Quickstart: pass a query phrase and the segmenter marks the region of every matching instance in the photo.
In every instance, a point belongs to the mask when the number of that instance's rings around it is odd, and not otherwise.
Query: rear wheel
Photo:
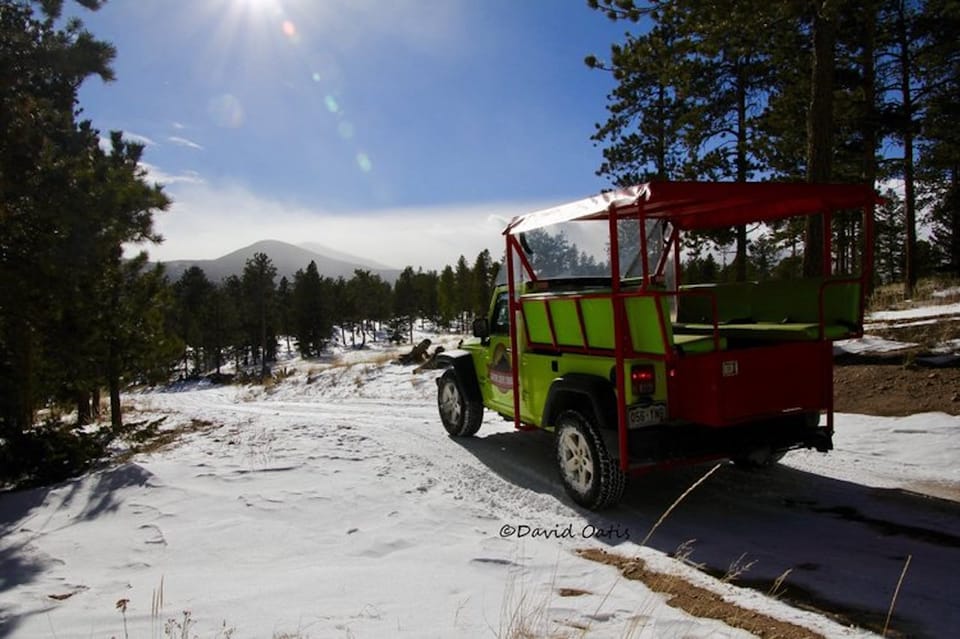
[[[471,400],[464,391],[462,382],[458,377],[454,369],[447,369],[438,381],[438,407],[441,419],[446,430],[451,437],[465,437],[474,435],[478,430],[482,422],[483,410],[482,402],[475,400]]]
[[[595,424],[576,410],[567,410],[560,415],[556,424],[556,454],[561,482],[569,496],[579,505],[595,510],[616,504],[621,498],[625,484],[625,476],[616,460],[611,457]]]

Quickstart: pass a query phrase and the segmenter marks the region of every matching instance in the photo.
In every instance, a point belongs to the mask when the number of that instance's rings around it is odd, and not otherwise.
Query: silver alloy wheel
[[[462,409],[462,404],[459,392],[456,384],[452,379],[444,382],[440,390],[439,403],[442,416],[448,423],[455,424],[460,424]]]
[[[580,493],[585,494],[589,491],[594,481],[594,460],[588,443],[581,433],[571,428],[563,431],[560,436],[560,457],[561,469],[568,483]]]

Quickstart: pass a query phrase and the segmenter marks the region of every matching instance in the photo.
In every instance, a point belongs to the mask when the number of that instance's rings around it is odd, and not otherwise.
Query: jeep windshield
[[[518,240],[531,271],[526,279],[532,280],[551,279],[594,279],[600,277],[609,278],[611,274],[610,257],[609,226],[605,221],[567,221],[532,229],[518,234]],[[618,221],[620,279],[639,278],[643,277],[643,260],[641,259],[639,221],[635,219],[626,219]],[[672,225],[667,221],[646,221],[646,230],[648,263],[658,264]]]

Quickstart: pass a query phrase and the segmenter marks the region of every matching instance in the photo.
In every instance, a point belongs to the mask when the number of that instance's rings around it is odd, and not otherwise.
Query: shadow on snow
[[[35,551],[33,541],[51,532],[69,527],[78,522],[92,520],[116,510],[122,502],[117,494],[124,488],[147,485],[153,474],[136,464],[126,464],[96,472],[53,486],[0,493],[0,600],[10,590],[28,585],[36,580],[47,570],[62,563],[59,559]],[[13,636],[22,617],[28,615],[43,614],[58,604],[50,598],[48,605],[19,616],[0,602],[0,639]],[[67,509],[76,510],[77,514],[69,519],[67,524],[54,527],[53,521],[56,514]],[[11,536],[19,532],[16,542],[11,542]]]
[[[844,623],[881,631],[893,593],[907,556],[913,557],[891,621],[891,630],[912,637],[950,637],[960,625],[960,609],[957,605],[956,575],[960,573],[960,504],[898,490],[872,488],[781,466],[750,473],[727,463],[693,492],[671,513],[646,544],[673,556],[682,545],[693,550],[687,559],[718,578],[750,564],[733,582],[768,594],[777,578],[789,570],[778,598],[800,608],[814,609]],[[709,465],[669,470],[631,478],[620,506],[597,514],[577,508],[585,523],[620,533],[597,541],[613,546],[621,544],[626,531],[631,542],[640,543],[658,519],[682,493],[709,469]],[[456,441],[499,476],[523,488],[551,495],[570,504],[557,477],[552,434],[544,431],[499,433],[483,437]],[[558,522],[538,520],[538,513],[530,512],[528,525],[553,528]]]

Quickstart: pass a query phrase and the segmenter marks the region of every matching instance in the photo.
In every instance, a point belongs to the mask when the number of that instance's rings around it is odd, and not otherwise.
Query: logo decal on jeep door
[[[510,392],[513,388],[513,378],[510,358],[505,345],[501,343],[497,345],[494,351],[491,362],[488,368],[488,373],[491,383],[502,392]]]

